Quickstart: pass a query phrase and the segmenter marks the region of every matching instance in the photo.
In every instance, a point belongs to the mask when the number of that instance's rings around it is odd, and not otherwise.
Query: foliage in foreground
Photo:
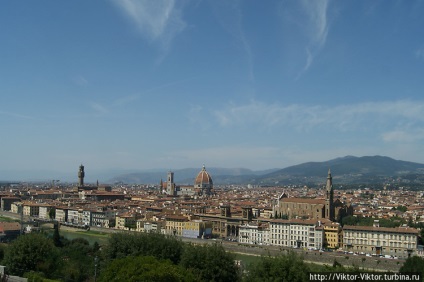
[[[420,257],[416,256],[413,256],[408,258],[400,269],[399,272],[402,273],[421,273],[421,281],[424,281],[424,259]]]
[[[244,280],[249,282],[260,281],[291,281],[295,282],[299,281],[309,281],[309,277],[308,272],[311,271],[308,265],[304,263],[303,258],[302,258],[293,252],[291,252],[286,255],[275,257],[266,256],[257,262],[250,265],[247,270],[247,274],[245,275]]]
[[[177,264],[179,263],[183,249],[183,245],[182,241],[173,236],[166,236],[154,233],[115,233],[110,236],[107,246],[104,251],[104,257],[106,261],[109,261],[118,258],[123,258],[129,255],[134,256],[152,256],[158,259],[165,260],[169,259],[172,263]]]
[[[234,261],[235,256],[224,249],[221,244],[205,245],[184,244],[179,238],[155,234],[129,233],[119,233],[111,236],[107,245],[100,252],[98,244],[92,246],[84,239],[75,239],[71,241],[61,238],[61,247],[55,247],[53,239],[41,234],[30,234],[21,236],[5,248],[4,264],[11,275],[27,276],[30,281],[94,281],[94,258],[98,256],[100,264],[97,268],[97,277],[102,281],[247,281],[309,281],[308,271],[323,272],[335,271],[340,272],[359,271],[359,268],[345,268],[335,261],[333,266],[323,266],[304,263],[303,257],[291,252],[283,256],[271,257],[262,257],[244,269],[244,277]],[[407,259],[400,272],[422,272],[424,268],[424,259],[417,257]]]
[[[44,273],[50,273],[52,269],[56,269],[58,265],[58,251],[51,240],[40,234],[30,234],[18,237],[6,250],[4,261],[3,263],[7,266],[10,273],[21,276],[26,272],[32,271]]]
[[[126,281],[130,282],[147,281],[167,282],[188,281],[186,282],[197,281],[191,273],[174,264],[168,260],[159,260],[151,256],[137,256],[139,257],[127,256],[129,257],[113,260],[102,272],[99,281]]]
[[[185,246],[180,262],[181,266],[195,274],[197,281],[240,281],[239,269],[235,263],[235,257],[232,253],[226,252],[222,245],[217,244],[209,245],[190,245]]]

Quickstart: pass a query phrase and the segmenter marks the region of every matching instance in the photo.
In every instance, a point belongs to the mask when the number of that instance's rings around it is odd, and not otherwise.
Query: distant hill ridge
[[[322,162],[309,162],[280,169],[273,169],[262,171],[254,171],[243,168],[206,168],[211,175],[215,185],[224,184],[257,184],[261,185],[286,184],[319,183],[326,179],[328,169],[331,169],[332,174],[335,179],[339,179],[346,183],[353,183],[357,182],[366,183],[372,181],[378,181],[383,177],[392,177],[410,174],[424,174],[424,164],[397,160],[384,156],[366,156],[362,157],[348,156],[338,158]],[[110,180],[111,182],[158,184],[162,178],[165,182],[167,170],[145,171],[119,175]],[[199,168],[187,168],[183,169],[174,170],[174,178],[176,183],[181,184],[193,184],[194,179],[200,170]]]

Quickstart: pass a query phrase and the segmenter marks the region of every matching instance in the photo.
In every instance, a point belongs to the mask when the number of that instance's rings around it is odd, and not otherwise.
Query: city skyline
[[[0,47],[0,131],[0,173],[40,171],[40,178],[47,178],[41,171],[72,172],[81,163],[93,170],[142,170],[158,168],[219,167],[261,170],[286,167],[310,161],[324,161],[348,155],[361,156],[383,155],[400,160],[423,163],[424,115],[423,88],[424,58],[423,1],[270,1],[265,4],[254,1],[136,1],[132,0],[95,2],[77,0],[70,2],[3,2],[0,7],[0,30],[3,38]]]

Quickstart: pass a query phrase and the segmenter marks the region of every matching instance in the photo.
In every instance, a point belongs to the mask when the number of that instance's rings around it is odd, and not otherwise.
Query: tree
[[[55,223],[54,224],[54,229],[53,238],[53,242],[56,247],[62,247],[63,245],[63,244],[60,237],[59,230],[59,223],[57,222]]]
[[[420,257],[416,256],[412,256],[407,259],[402,266],[399,271],[401,273],[409,272],[409,273],[413,272],[420,273],[421,275],[421,279],[423,282],[424,278],[424,259]]]
[[[55,207],[52,207],[49,211],[49,217],[50,219],[54,219],[56,214],[56,210]]]
[[[407,207],[405,206],[399,205],[395,208],[400,211],[405,212],[407,211]]]
[[[61,269],[61,275],[65,280],[72,281],[85,281],[93,275],[94,265],[94,258],[96,255],[96,250],[90,246],[88,240],[81,238],[77,238],[67,242],[67,243],[64,247],[60,249],[60,254],[64,261],[66,261],[66,266]]]
[[[8,268],[11,274],[22,276],[26,272],[30,271],[41,272],[48,276],[54,272],[57,268],[58,260],[58,251],[51,240],[40,234],[32,233],[30,234],[21,236],[11,243],[7,249],[5,255],[4,263]]]
[[[179,267],[168,260],[159,260],[150,256],[130,256],[128,257],[114,260],[102,271],[98,281],[126,281],[130,282],[141,281],[174,282],[172,281],[197,281],[192,274]]]
[[[288,253],[290,254],[276,257],[264,257],[259,261],[250,265],[246,276],[244,281],[291,281],[295,282],[300,281],[309,281],[309,277],[308,273],[311,269],[304,263],[303,259],[293,252]]]
[[[183,245],[182,241],[174,236],[167,236],[155,233],[115,233],[110,236],[107,245],[104,250],[105,260],[108,261],[113,259],[125,257],[129,255],[136,256],[153,256],[159,259],[168,259],[175,264],[178,264],[181,258],[181,254],[183,249]]]
[[[358,222],[358,218],[353,216],[345,216],[347,217],[343,217],[342,222],[343,227],[345,225],[356,225]]]
[[[235,262],[235,258],[233,254],[225,251],[222,245],[215,244],[211,245],[186,245],[183,252],[180,265],[193,273],[198,281],[239,281],[240,279],[239,269]]]

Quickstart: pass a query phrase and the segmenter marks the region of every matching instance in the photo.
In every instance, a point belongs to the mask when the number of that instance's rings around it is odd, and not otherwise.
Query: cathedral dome
[[[194,185],[198,187],[203,187],[206,185],[212,186],[213,184],[212,178],[211,177],[207,171],[206,170],[204,165],[201,171],[200,171],[195,179],[195,181]]]

